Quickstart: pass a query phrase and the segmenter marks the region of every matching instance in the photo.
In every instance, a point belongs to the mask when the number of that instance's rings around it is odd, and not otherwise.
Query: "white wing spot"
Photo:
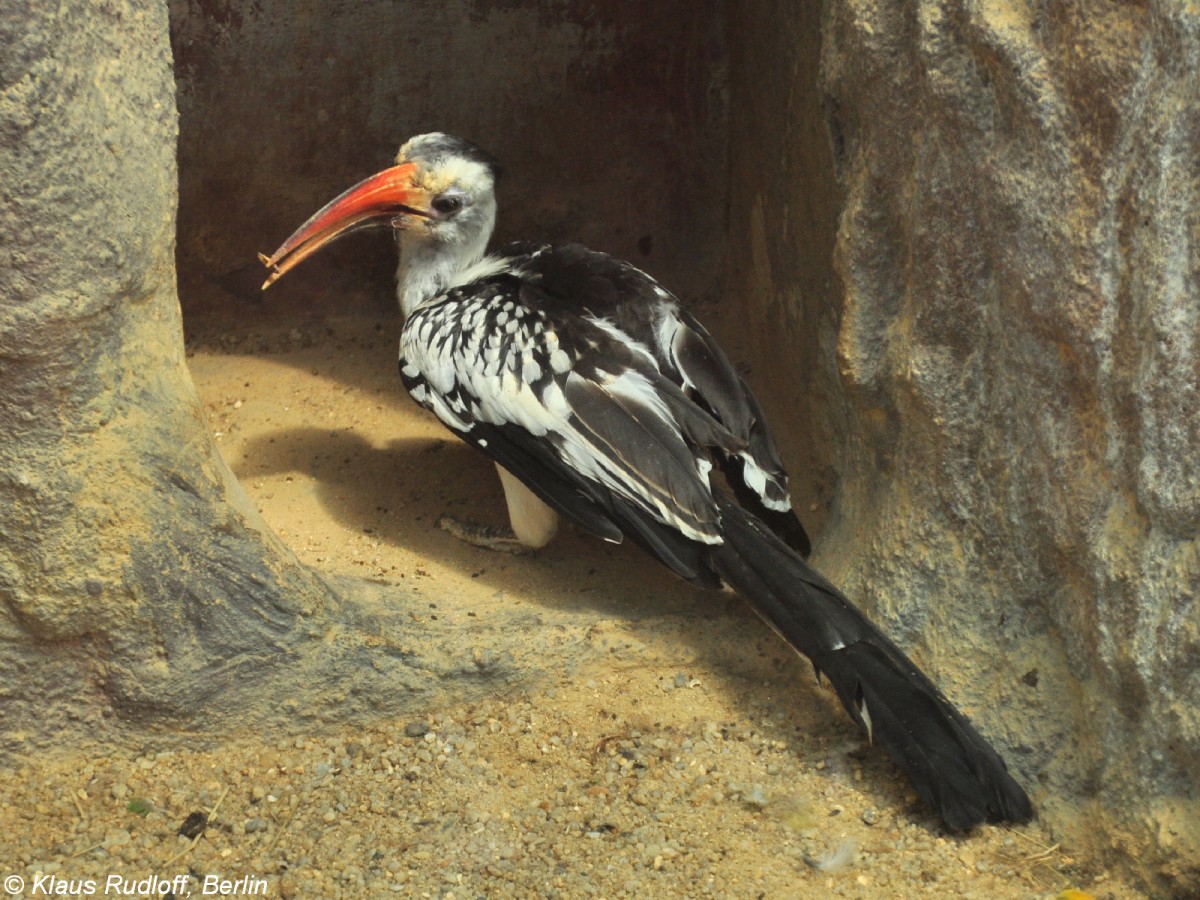
[[[550,355],[550,363],[551,367],[555,373],[562,374],[570,370],[572,365],[569,357],[566,352],[560,349],[555,349]]]
[[[524,360],[522,371],[522,379],[527,383],[532,383],[538,380],[542,375],[542,369],[537,361],[530,357]]]

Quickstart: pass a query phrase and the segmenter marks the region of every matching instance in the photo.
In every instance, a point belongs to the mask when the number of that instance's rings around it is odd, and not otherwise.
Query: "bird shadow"
[[[475,449],[454,439],[399,437],[379,447],[352,431],[307,426],[281,429],[245,442],[242,463],[233,468],[239,478],[294,474],[305,476],[322,508],[348,531],[366,535],[388,546],[470,571],[477,581],[495,590],[518,591],[546,607],[559,609],[583,603],[607,614],[637,617],[647,615],[710,615],[713,609],[712,595],[682,582],[631,546],[607,544],[566,527],[550,546],[527,556],[500,553],[468,545],[436,526],[443,513],[496,525],[507,522],[503,494],[491,463]]]

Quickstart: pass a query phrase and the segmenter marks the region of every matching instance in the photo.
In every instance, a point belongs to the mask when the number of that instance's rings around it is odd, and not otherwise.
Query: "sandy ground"
[[[429,602],[412,614],[467,622],[516,603],[544,613],[583,609],[592,619],[590,639],[609,649],[593,664],[506,690],[484,701],[417,710],[404,720],[320,735],[235,736],[215,748],[50,758],[27,765],[0,785],[0,875],[24,879],[23,897],[92,891],[98,896],[440,897],[1054,897],[1070,887],[1113,899],[1142,896],[1105,870],[1104,860],[1082,858],[1037,826],[984,827],[964,837],[943,832],[880,751],[868,747],[812,676],[736,599],[696,591],[627,548],[614,548],[569,532],[536,556],[512,556],[469,548],[434,525],[442,513],[500,523],[503,501],[490,464],[449,437],[405,396],[395,370],[395,320],[355,317],[279,332],[240,333],[194,341],[189,361],[219,446],[261,513],[303,561],[329,572],[415,587]],[[191,815],[195,837],[178,834]]]

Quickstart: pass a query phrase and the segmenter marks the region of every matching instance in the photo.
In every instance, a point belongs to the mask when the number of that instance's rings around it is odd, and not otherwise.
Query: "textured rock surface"
[[[1200,394],[1197,390],[1200,299],[1195,251],[1200,203],[1200,20],[1172,4],[836,3],[826,6],[821,74],[836,171],[845,196],[834,259],[844,292],[835,350],[812,379],[826,386],[834,358],[843,391],[814,426],[832,433],[838,491],[817,562],[875,608],[1006,751],[1012,765],[1034,789],[1042,814],[1069,841],[1135,861],[1147,876],[1184,893],[1200,885],[1200,612],[1196,600],[1200,579]],[[736,130],[730,153],[747,186],[735,191],[749,243],[738,254],[768,303],[767,325],[811,322],[818,346],[831,325],[783,266],[811,251],[804,227],[788,226],[803,212],[808,188],[762,153],[804,140],[787,114],[750,138]],[[757,82],[794,80],[806,64],[796,51],[769,58]],[[760,48],[778,29],[761,23],[742,43]],[[735,62],[733,110],[758,87],[740,82]]]

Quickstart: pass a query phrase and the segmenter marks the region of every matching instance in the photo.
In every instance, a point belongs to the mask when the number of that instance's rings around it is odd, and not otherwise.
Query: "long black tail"
[[[1032,806],[1023,789],[1013,780],[1000,756],[906,655],[836,589],[774,535],[759,520],[727,499],[719,498],[725,543],[712,548],[714,567],[790,645],[811,659],[815,667],[829,679],[850,716],[884,747],[911,780],[921,798],[935,810],[951,830],[966,830],[983,821],[1026,821],[1033,816]]]

